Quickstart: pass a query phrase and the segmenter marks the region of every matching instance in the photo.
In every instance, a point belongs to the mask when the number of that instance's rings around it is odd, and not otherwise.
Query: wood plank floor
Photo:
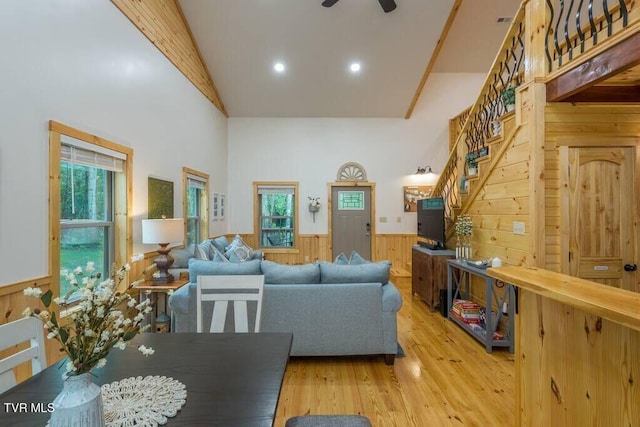
[[[282,426],[289,417],[306,414],[361,414],[367,416],[374,426],[513,426],[515,422],[515,358],[504,349],[497,349],[491,354],[486,353],[483,346],[456,325],[446,320],[437,312],[431,313],[425,303],[410,293],[410,288],[404,286],[400,289],[404,302],[398,317],[398,336],[407,357],[397,358],[394,366],[386,366],[382,357],[304,358],[291,358],[286,372],[277,412],[275,426]]]

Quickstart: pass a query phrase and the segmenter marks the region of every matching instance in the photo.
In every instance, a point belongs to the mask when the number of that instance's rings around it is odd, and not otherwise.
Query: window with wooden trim
[[[297,249],[298,227],[298,182],[254,182],[254,196],[255,227],[259,248],[266,250],[293,250]]]
[[[208,220],[208,210],[209,175],[183,166],[183,177],[184,189],[183,196],[183,214],[186,219],[185,241],[185,245],[196,244],[201,242],[208,238],[209,233]]]
[[[65,295],[75,289],[64,280],[60,280],[60,270],[72,270],[79,266],[84,269],[88,262],[95,262],[95,271],[108,278],[113,264],[126,264],[131,252],[131,243],[127,236],[131,226],[130,208],[131,180],[131,170],[130,159],[133,151],[128,148],[55,122],[50,122],[50,263],[52,290],[55,295]]]

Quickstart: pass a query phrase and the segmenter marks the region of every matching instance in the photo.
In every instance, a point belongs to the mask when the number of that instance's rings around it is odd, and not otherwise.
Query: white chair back
[[[0,394],[6,391],[17,384],[13,368],[31,359],[32,375],[34,375],[47,367],[43,328],[42,321],[34,317],[26,317],[0,326],[0,350],[5,350],[22,343],[29,342],[30,346],[28,348],[6,357],[0,360]]]
[[[216,333],[224,332],[229,301],[233,302],[235,332],[249,332],[249,317],[247,307],[247,301],[256,301],[256,311],[254,332],[260,332],[261,310],[263,296],[264,280],[264,275],[252,275],[206,276],[200,275],[197,279],[197,332],[203,332],[203,320],[204,306],[208,301],[214,304],[209,332]]]

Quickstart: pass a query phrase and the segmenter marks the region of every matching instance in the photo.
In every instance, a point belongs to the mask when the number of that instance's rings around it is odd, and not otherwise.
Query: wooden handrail
[[[475,114],[484,106],[482,104],[484,95],[490,90],[493,85],[494,78],[494,74],[499,71],[503,51],[511,39],[517,32],[520,24],[523,20],[525,15],[526,6],[530,0],[524,0],[521,4],[515,15],[510,28],[504,38],[500,48],[487,75],[486,79],[478,96],[470,111],[469,116],[459,134],[455,145],[451,151],[444,168],[441,170],[446,170],[449,165],[457,156],[458,147],[462,144]],[[443,194],[444,187],[448,179],[443,173],[434,187],[434,195],[437,197]]]
[[[499,268],[491,268],[487,270],[489,276],[542,296],[551,299],[636,330],[640,332],[640,293],[633,292],[583,279],[533,267],[504,266]]]

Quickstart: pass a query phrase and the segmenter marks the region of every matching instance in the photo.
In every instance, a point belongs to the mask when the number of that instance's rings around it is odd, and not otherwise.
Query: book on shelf
[[[460,314],[456,313],[454,309],[451,310],[451,315],[454,317],[467,324],[479,324],[480,321],[479,317],[467,317]]]

